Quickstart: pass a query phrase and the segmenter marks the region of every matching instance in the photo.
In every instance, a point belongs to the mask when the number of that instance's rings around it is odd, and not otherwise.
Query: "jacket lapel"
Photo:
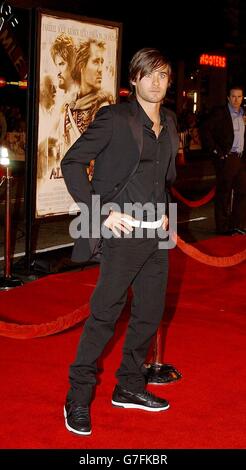
[[[172,157],[176,157],[179,143],[178,136],[174,123],[173,119],[167,112],[166,115],[168,131],[170,137],[172,152]]]
[[[139,158],[141,154],[143,149],[143,128],[142,128],[140,116],[138,116],[139,112],[138,107],[136,102],[135,101],[130,103],[130,106],[128,120],[133,136],[137,144],[139,152]]]
[[[139,114],[139,110],[136,101],[132,101],[134,102],[130,102],[128,120],[131,130],[138,147],[139,153],[140,158],[143,148],[143,128],[141,122],[141,117],[137,115]],[[170,137],[172,150],[172,157],[176,157],[177,152],[179,143],[178,138],[177,131],[174,122],[173,117],[166,111],[166,115],[168,131]]]

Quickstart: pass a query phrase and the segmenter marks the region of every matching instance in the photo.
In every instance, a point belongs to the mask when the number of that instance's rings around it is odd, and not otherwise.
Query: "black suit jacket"
[[[61,163],[62,172],[69,192],[76,202],[83,202],[91,209],[91,194],[100,194],[102,204],[112,201],[126,186],[130,178],[136,171],[139,165],[143,142],[143,128],[139,113],[139,108],[136,101],[107,106],[99,110],[94,121],[66,153]],[[167,120],[167,125],[171,143],[172,153],[166,179],[167,189],[174,181],[176,176],[175,159],[178,149],[179,140],[176,128],[176,118],[173,112],[165,108]],[[79,238],[75,243],[72,259],[80,262],[88,260],[91,255],[95,244],[87,239]],[[92,159],[95,159],[93,182],[89,183],[86,168]]]
[[[210,114],[206,120],[201,128],[201,132],[202,142],[205,149],[215,156],[219,158],[224,155],[228,154],[231,150],[233,143],[234,137],[234,133],[232,120],[228,105],[226,105],[214,109]],[[244,151],[246,140],[244,136]],[[214,150],[216,150],[217,154],[213,153]]]

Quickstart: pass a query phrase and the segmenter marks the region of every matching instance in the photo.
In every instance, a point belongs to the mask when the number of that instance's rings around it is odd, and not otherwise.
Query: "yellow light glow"
[[[8,166],[10,163],[10,161],[8,153],[8,149],[5,147],[1,147],[0,150],[0,164],[3,166]]]

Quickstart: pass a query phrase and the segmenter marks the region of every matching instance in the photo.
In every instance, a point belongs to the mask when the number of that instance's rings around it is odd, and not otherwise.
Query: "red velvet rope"
[[[71,327],[85,319],[89,313],[89,304],[86,303],[71,313],[57,318],[56,320],[49,322],[40,324],[22,325],[13,323],[9,323],[0,321],[0,336],[5,336],[18,339],[27,339],[51,335],[67,329]],[[187,255],[200,262],[215,267],[230,267],[238,264],[246,260],[246,249],[231,256],[225,257],[219,257],[208,255],[203,253],[193,246],[186,243],[175,233],[173,233],[172,238],[177,242],[177,246]]]
[[[173,186],[171,189],[171,191],[172,195],[177,199],[184,203],[185,204],[190,207],[199,207],[206,204],[207,203],[211,200],[212,200],[215,195],[216,189],[215,187],[210,190],[208,194],[203,197],[202,199],[195,201],[191,201],[182,196]]]
[[[223,257],[218,257],[209,255],[202,252],[193,246],[188,244],[181,239],[178,235],[174,233],[172,237],[177,241],[177,245],[185,254],[198,261],[204,264],[216,267],[230,267],[238,264],[246,260],[246,249],[242,251],[231,256]]]
[[[88,316],[89,312],[89,304],[87,303],[70,313],[56,319],[56,320],[49,322],[40,324],[20,325],[22,324],[9,323],[0,321],[0,335],[18,339],[28,339],[37,337],[41,337],[51,335],[70,328],[76,324],[80,322]]]

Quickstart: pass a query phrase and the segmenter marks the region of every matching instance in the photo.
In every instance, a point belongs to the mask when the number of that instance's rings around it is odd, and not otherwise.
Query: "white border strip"
[[[178,225],[179,224],[190,222],[197,221],[205,220],[208,218],[206,217],[196,217],[198,218],[193,218],[180,221],[178,221]]]
[[[51,251],[66,247],[73,246],[73,243],[68,243],[70,244],[65,244],[56,246],[52,246],[47,248],[36,250],[35,249],[34,253],[39,253]],[[15,253],[12,257],[12,258],[16,258],[21,256],[25,256],[25,252],[21,252],[19,253]],[[5,259],[4,257],[0,257],[0,261],[4,260]]]
[[[41,249],[33,251],[35,252],[33,253],[39,253],[51,251],[67,247],[75,245],[72,243],[67,243],[69,244],[64,244]],[[200,217],[196,218],[193,218],[182,221],[179,221],[178,224],[180,224],[190,222],[204,220],[208,218],[206,217]],[[13,258],[22,257],[20,256],[25,256],[25,252],[19,252],[21,253],[16,253],[11,257]],[[4,260],[5,259],[4,257],[0,257],[0,261]]]

